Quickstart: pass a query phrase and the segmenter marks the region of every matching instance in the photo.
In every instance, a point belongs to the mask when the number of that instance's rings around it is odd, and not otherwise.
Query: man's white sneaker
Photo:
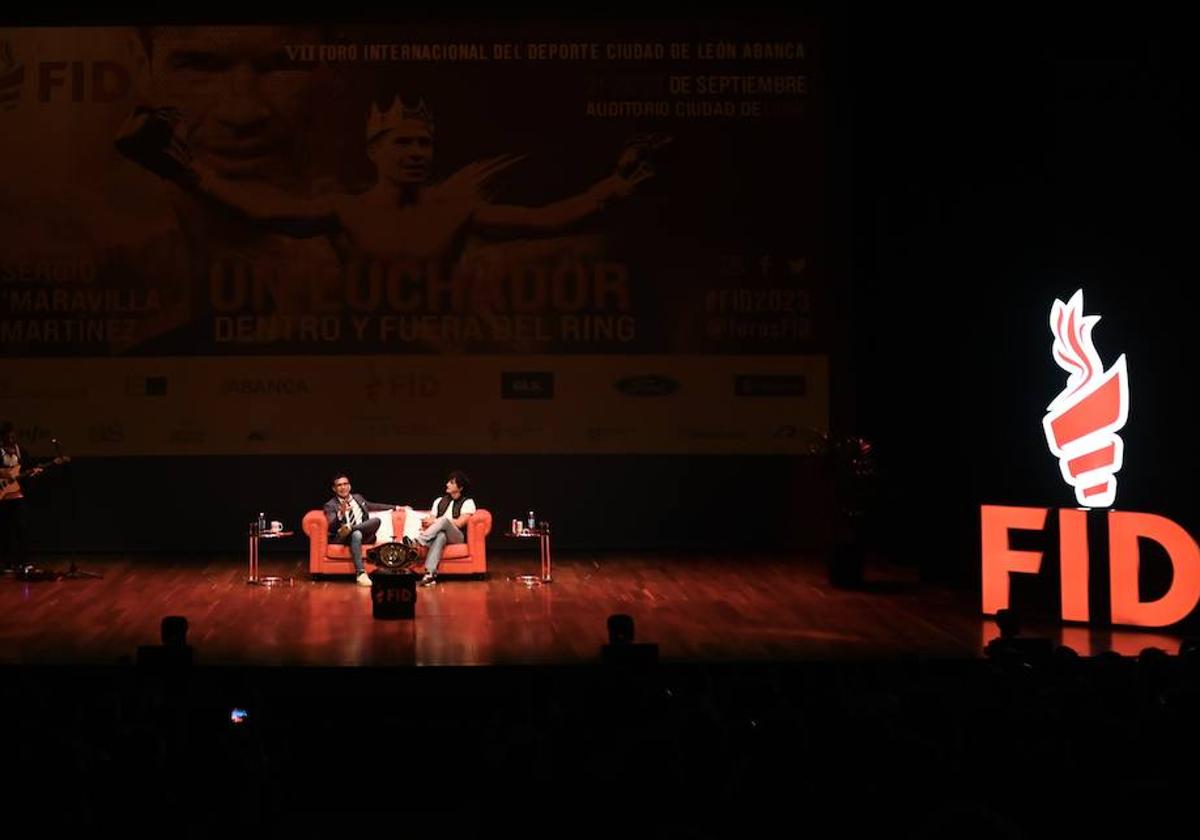
[[[361,586],[372,586],[372,582],[370,576],[365,572],[359,573],[356,579],[356,583]]]

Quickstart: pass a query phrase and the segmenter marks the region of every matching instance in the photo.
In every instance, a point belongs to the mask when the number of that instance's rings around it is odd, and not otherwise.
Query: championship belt
[[[368,558],[378,566],[392,570],[406,570],[411,571],[420,565],[420,554],[416,545],[407,546],[401,542],[388,542],[370,549],[367,553]]]

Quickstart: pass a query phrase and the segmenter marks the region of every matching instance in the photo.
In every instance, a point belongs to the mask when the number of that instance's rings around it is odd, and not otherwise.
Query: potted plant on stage
[[[877,468],[872,444],[861,437],[819,432],[811,450],[820,460],[827,483],[832,492],[831,537],[828,556],[829,581],[838,587],[855,587],[862,584],[866,558],[867,534],[871,512],[875,504],[877,488]]]

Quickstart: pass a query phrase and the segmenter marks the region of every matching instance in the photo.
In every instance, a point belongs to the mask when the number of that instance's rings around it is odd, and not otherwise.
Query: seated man
[[[378,518],[369,518],[369,511],[393,510],[393,505],[368,502],[361,494],[352,494],[350,480],[344,473],[338,473],[333,480],[334,497],[325,503],[324,510],[329,526],[329,538],[331,542],[349,546],[358,585],[371,586],[372,582],[364,570],[362,544],[372,542],[381,522]]]
[[[421,520],[422,529],[417,538],[417,543],[429,547],[425,565],[426,572],[420,583],[421,587],[435,585],[438,566],[446,544],[460,544],[466,541],[465,532],[470,516],[477,510],[474,500],[469,497],[470,481],[462,471],[454,470],[448,477],[443,495],[433,501],[430,513]],[[411,543],[411,539],[405,536],[404,541],[406,545]]]

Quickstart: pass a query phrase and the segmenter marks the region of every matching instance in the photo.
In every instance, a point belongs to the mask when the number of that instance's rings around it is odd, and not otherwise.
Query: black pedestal
[[[412,619],[415,613],[416,593],[416,585],[420,576],[404,571],[394,571],[379,569],[371,574],[372,586],[371,592],[373,618],[378,619]]]

